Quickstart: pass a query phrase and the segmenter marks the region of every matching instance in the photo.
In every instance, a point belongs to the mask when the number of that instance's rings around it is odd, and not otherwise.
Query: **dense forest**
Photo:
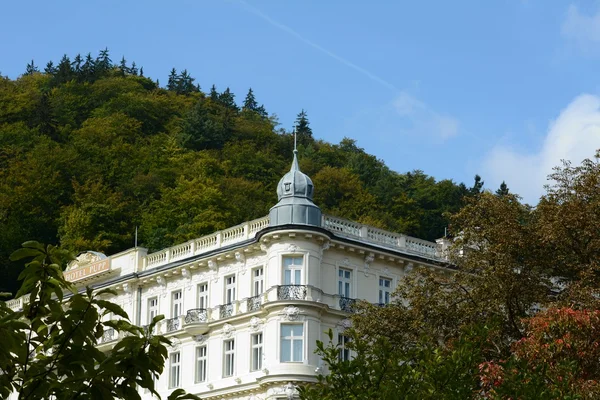
[[[293,144],[292,130],[296,129],[301,169],[313,179],[315,186],[315,201],[324,212],[430,240],[442,236],[448,224],[444,212],[457,212],[463,204],[463,197],[480,193],[483,183],[478,176],[470,187],[447,180],[438,181],[419,170],[405,173],[392,172],[382,161],[367,153],[351,139],[345,138],[337,145],[313,138],[307,113],[302,109],[293,127],[281,128],[275,114],[267,112],[250,88],[241,103],[228,88],[203,91],[187,70],[171,71],[166,87],[144,75],[143,69],[124,59],[113,63],[107,50],[102,50],[97,57],[76,55],[72,60],[66,54],[56,64],[50,61],[41,69],[32,61],[17,80],[0,76],[0,291],[14,292],[19,268],[8,261],[8,255],[27,239],[60,244],[74,252],[91,249],[111,254],[133,246],[135,227],[139,227],[139,244],[154,250],[265,215],[276,202],[275,185],[291,163]]]

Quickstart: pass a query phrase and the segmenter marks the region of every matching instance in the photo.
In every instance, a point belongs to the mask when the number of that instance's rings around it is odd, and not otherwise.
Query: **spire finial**
[[[295,126],[293,131],[294,135],[294,151],[296,154],[297,150],[297,137],[296,128]]]

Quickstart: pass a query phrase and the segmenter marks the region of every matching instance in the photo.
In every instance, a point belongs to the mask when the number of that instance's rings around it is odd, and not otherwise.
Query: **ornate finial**
[[[296,128],[295,126],[293,131],[294,135],[294,153],[297,153],[297,137]]]

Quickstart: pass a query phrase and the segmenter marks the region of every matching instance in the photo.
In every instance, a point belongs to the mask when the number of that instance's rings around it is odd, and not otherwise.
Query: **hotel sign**
[[[66,281],[74,282],[92,277],[110,271],[110,258],[104,258],[100,259],[95,254],[83,253],[76,261],[72,262],[64,273],[64,277]],[[91,258],[95,259],[92,262]]]

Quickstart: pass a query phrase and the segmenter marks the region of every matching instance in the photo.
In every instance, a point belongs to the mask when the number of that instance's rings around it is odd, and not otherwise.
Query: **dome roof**
[[[270,226],[277,226],[293,224],[321,226],[321,210],[313,202],[314,187],[311,179],[305,174],[300,171],[297,158],[297,150],[294,150],[294,156],[291,168],[280,180],[277,187],[278,203],[272,207],[269,214],[270,218]]]
[[[277,190],[278,200],[287,197],[303,197],[312,201],[313,198],[314,188],[312,180],[307,175],[300,171],[297,158],[297,150],[294,150],[294,156],[292,165],[290,171],[283,176],[278,183]]]

